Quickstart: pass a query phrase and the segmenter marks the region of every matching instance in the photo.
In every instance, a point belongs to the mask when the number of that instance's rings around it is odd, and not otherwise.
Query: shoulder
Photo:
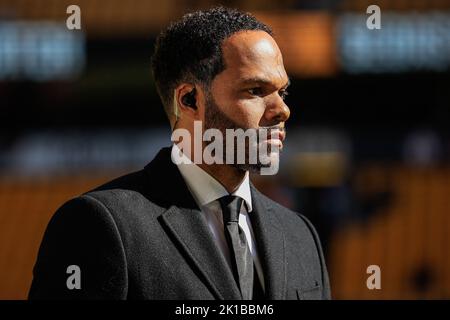
[[[59,207],[53,215],[47,228],[51,229],[56,228],[60,230],[78,229],[82,230],[86,228],[105,229],[105,226],[112,231],[117,229],[118,213],[122,212],[127,215],[124,209],[134,206],[143,201],[143,192],[145,180],[141,171],[137,171],[117,178],[73,198],[68,200]]]
[[[138,171],[123,175],[105,183],[90,190],[82,194],[99,200],[106,200],[109,198],[126,198],[131,195],[136,194],[140,194],[144,192],[147,183],[145,174],[143,170]]]
[[[145,174],[144,170],[138,171],[127,174],[114,179],[86,192],[80,196],[82,198],[91,199],[92,202],[98,202],[112,213],[119,211],[129,211],[127,210],[150,204],[149,203],[150,181],[149,176]]]
[[[148,212],[148,205],[144,206],[142,210],[137,209],[139,202],[144,202],[144,197],[141,192],[143,180],[139,171],[119,177],[91,190],[68,200],[59,207],[53,215],[48,224],[44,237],[46,243],[56,244],[69,243],[79,243],[82,248],[80,240],[87,247],[93,246],[90,242],[100,241],[111,243],[121,243],[128,232],[127,226],[132,226],[139,225],[141,221],[140,216],[144,216],[143,212]]]
[[[66,202],[55,212],[46,228],[38,253],[37,259],[33,271],[33,282],[29,294],[29,298],[46,299],[85,298],[89,297],[96,298],[122,298],[126,296],[126,255],[120,232],[112,216],[102,203],[94,198],[87,195],[82,195]],[[83,270],[89,270],[89,275],[83,285],[84,290],[78,290],[68,291],[66,287],[66,268],[74,264]],[[90,279],[96,279],[95,283]]]
[[[71,234],[75,234],[80,233],[86,235],[90,233],[98,233],[99,230],[105,230],[113,233],[117,233],[117,228],[114,220],[109,211],[102,202],[89,195],[81,195],[67,201],[55,212],[50,220],[46,231],[47,233],[60,234],[64,233]]]

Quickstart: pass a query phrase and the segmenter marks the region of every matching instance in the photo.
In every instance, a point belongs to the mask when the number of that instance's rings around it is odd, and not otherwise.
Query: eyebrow
[[[252,84],[256,83],[268,85],[272,85],[273,87],[273,82],[268,79],[264,78],[257,77],[253,77],[251,78],[244,79],[240,82],[243,84]],[[286,84],[281,87],[283,88],[287,88],[291,83],[290,79],[288,77],[288,80]]]

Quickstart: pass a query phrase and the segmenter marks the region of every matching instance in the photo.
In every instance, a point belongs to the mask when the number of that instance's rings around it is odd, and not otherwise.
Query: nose
[[[289,108],[281,97],[277,95],[277,96],[266,108],[264,116],[266,121],[270,124],[273,125],[277,124],[281,122],[286,122],[290,116],[290,110]]]

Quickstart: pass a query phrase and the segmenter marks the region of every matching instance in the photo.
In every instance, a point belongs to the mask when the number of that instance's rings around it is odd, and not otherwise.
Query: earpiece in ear
[[[185,105],[190,107],[194,109],[197,109],[196,102],[195,93],[196,95],[196,90],[195,87],[192,91],[186,94],[182,97],[182,103]]]

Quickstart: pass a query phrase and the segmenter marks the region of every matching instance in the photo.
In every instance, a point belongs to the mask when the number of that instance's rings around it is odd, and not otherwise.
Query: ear
[[[183,83],[178,86],[175,90],[174,99],[176,103],[173,107],[179,110],[174,110],[176,115],[178,114],[179,117],[184,117],[191,118],[195,120],[199,120],[199,114],[197,106],[196,107],[197,95],[198,95],[195,86],[191,84]]]

